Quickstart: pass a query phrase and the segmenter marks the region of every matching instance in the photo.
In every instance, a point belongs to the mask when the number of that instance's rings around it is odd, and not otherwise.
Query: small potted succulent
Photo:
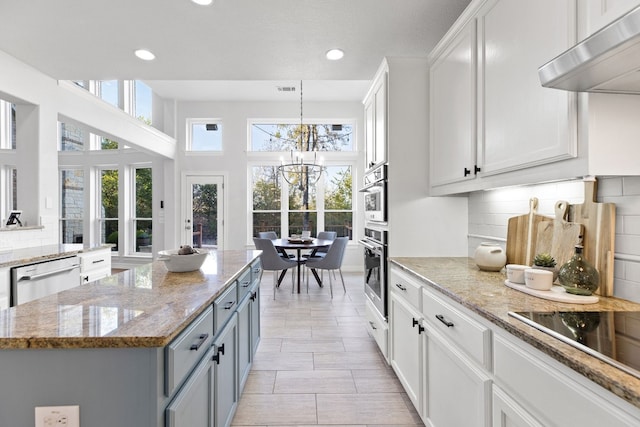
[[[538,253],[534,258],[533,264],[532,268],[547,270],[553,272],[553,281],[557,280],[558,274],[558,270],[556,267],[556,261],[550,253]]]

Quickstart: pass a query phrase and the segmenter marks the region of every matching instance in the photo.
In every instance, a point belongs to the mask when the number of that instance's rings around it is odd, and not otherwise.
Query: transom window
[[[222,134],[223,126],[221,119],[187,119],[187,136],[186,151],[195,151],[200,152],[204,151],[217,152],[221,152],[223,148]]]

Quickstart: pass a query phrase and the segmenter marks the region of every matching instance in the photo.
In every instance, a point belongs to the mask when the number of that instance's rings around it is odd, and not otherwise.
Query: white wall
[[[553,217],[555,201],[565,200],[572,204],[582,203],[584,198],[584,186],[581,180],[555,183],[517,187],[470,193],[469,198],[469,256],[473,256],[474,249],[483,241],[496,241],[505,246],[507,231],[507,222],[510,217],[524,214],[529,211],[529,198],[536,196],[539,200],[538,213]],[[614,296],[634,301],[640,302],[640,175],[629,177],[598,177],[597,202],[611,202],[616,204],[616,224],[614,278]]]

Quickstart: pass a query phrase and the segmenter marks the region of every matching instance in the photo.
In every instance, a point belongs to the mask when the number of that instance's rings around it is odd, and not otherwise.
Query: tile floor
[[[232,425],[237,426],[321,425],[386,426],[424,426],[394,373],[379,352],[375,342],[368,334],[365,327],[363,281],[362,274],[344,273],[347,292],[344,293],[339,278],[334,283],[334,299],[330,299],[328,285],[322,288],[310,280],[308,295],[303,282],[302,294],[291,294],[291,275],[287,276],[273,301],[273,272],[264,272],[261,288],[261,341]]]

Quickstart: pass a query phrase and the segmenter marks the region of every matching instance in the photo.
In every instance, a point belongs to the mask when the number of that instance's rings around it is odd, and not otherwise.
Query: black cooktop
[[[630,374],[640,378],[640,312],[636,311],[626,312],[593,312],[576,311],[572,312],[509,312],[508,314],[585,352]]]

